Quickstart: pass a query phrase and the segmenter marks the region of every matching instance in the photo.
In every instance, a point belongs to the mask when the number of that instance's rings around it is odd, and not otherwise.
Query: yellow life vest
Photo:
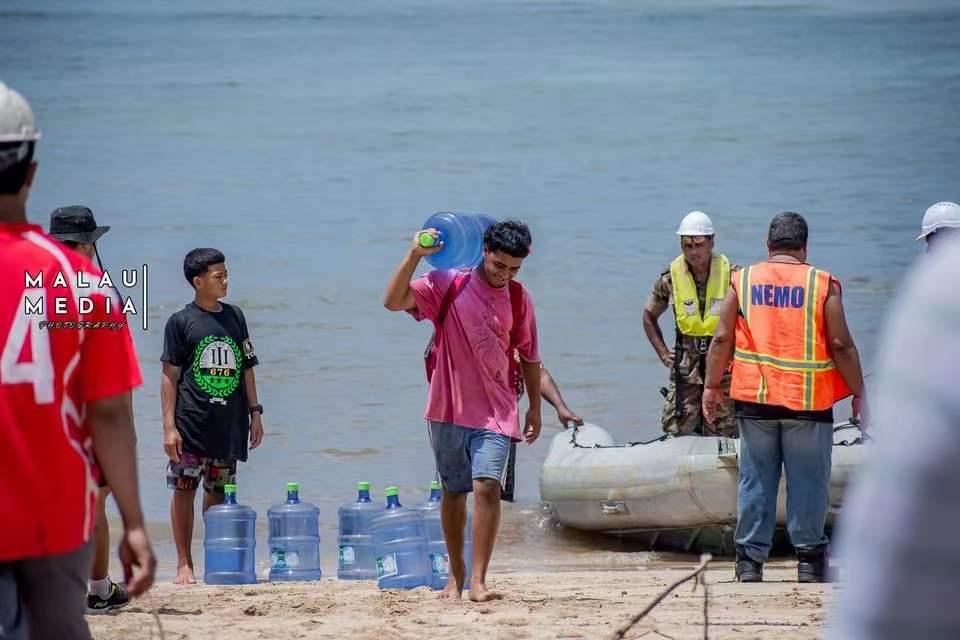
[[[701,317],[699,297],[696,284],[683,255],[676,258],[670,265],[676,323],[681,333],[688,336],[701,337],[712,336],[718,323],[720,309],[730,284],[730,263],[723,254],[714,254],[711,260],[710,271],[706,291],[705,313]]]

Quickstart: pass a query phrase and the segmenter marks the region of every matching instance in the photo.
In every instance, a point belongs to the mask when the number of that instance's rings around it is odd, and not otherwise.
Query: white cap
[[[21,94],[0,82],[0,143],[27,142],[39,140],[41,136],[36,124],[34,115],[28,103]]]
[[[699,211],[692,211],[683,218],[676,233],[680,236],[713,236],[715,233],[712,221],[706,213]]]
[[[0,143],[6,147],[0,154],[0,171],[21,162],[27,155],[29,151],[29,143],[40,139],[40,134],[36,127],[34,115],[29,105],[22,95],[0,82]]]
[[[933,205],[927,209],[923,217],[922,224],[922,232],[915,240],[921,240],[940,229],[949,228],[960,228],[960,205],[952,202],[940,202]]]

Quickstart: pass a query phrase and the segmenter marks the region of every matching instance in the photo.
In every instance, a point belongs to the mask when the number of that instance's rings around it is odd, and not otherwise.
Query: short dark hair
[[[808,225],[803,216],[798,213],[788,211],[779,213],[771,220],[767,241],[769,250],[796,251],[806,248],[808,240]]]
[[[196,248],[187,253],[184,259],[183,266],[184,275],[187,281],[193,286],[193,278],[202,275],[207,272],[208,268],[213,265],[225,262],[225,257],[223,253],[216,249],[210,248]]]
[[[19,193],[26,181],[29,168],[33,160],[36,142],[31,141],[26,143],[27,147],[26,155],[20,160],[0,171],[0,195],[13,195]],[[17,154],[24,142],[15,142],[11,143],[0,143],[0,158],[10,154]]]
[[[73,240],[65,240],[61,241],[64,245],[72,249],[76,249],[81,243],[78,242]]]
[[[491,225],[484,234],[484,246],[490,251],[500,251],[513,257],[525,258],[529,255],[532,242],[530,230],[525,223],[515,220],[506,220]]]

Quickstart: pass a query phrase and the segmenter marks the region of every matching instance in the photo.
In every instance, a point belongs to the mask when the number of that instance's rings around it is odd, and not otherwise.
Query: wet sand
[[[117,613],[88,617],[95,639],[108,640],[160,638],[154,613],[155,609],[168,640],[212,638],[252,639],[325,638],[372,640],[414,640],[437,637],[471,640],[504,639],[604,639],[641,610],[668,585],[697,566],[693,558],[689,563],[652,563],[628,570],[579,570],[545,573],[500,571],[491,582],[505,599],[484,603],[439,601],[436,593],[425,588],[408,591],[379,591],[373,583],[340,581],[326,577],[318,583],[273,584],[269,583],[232,587],[160,583],[146,596]],[[710,638],[817,638],[821,633],[834,585],[798,585],[793,562],[779,562],[767,565],[764,584],[743,585],[733,582],[733,566],[729,561],[712,562],[707,577],[710,594]],[[626,638],[703,638],[703,595],[688,583],[680,587],[627,634]]]

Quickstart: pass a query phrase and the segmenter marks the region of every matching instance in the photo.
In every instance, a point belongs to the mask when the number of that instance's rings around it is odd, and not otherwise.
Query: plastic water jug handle
[[[615,515],[628,514],[629,512],[625,501],[603,501],[601,504],[601,511],[603,515]]]

